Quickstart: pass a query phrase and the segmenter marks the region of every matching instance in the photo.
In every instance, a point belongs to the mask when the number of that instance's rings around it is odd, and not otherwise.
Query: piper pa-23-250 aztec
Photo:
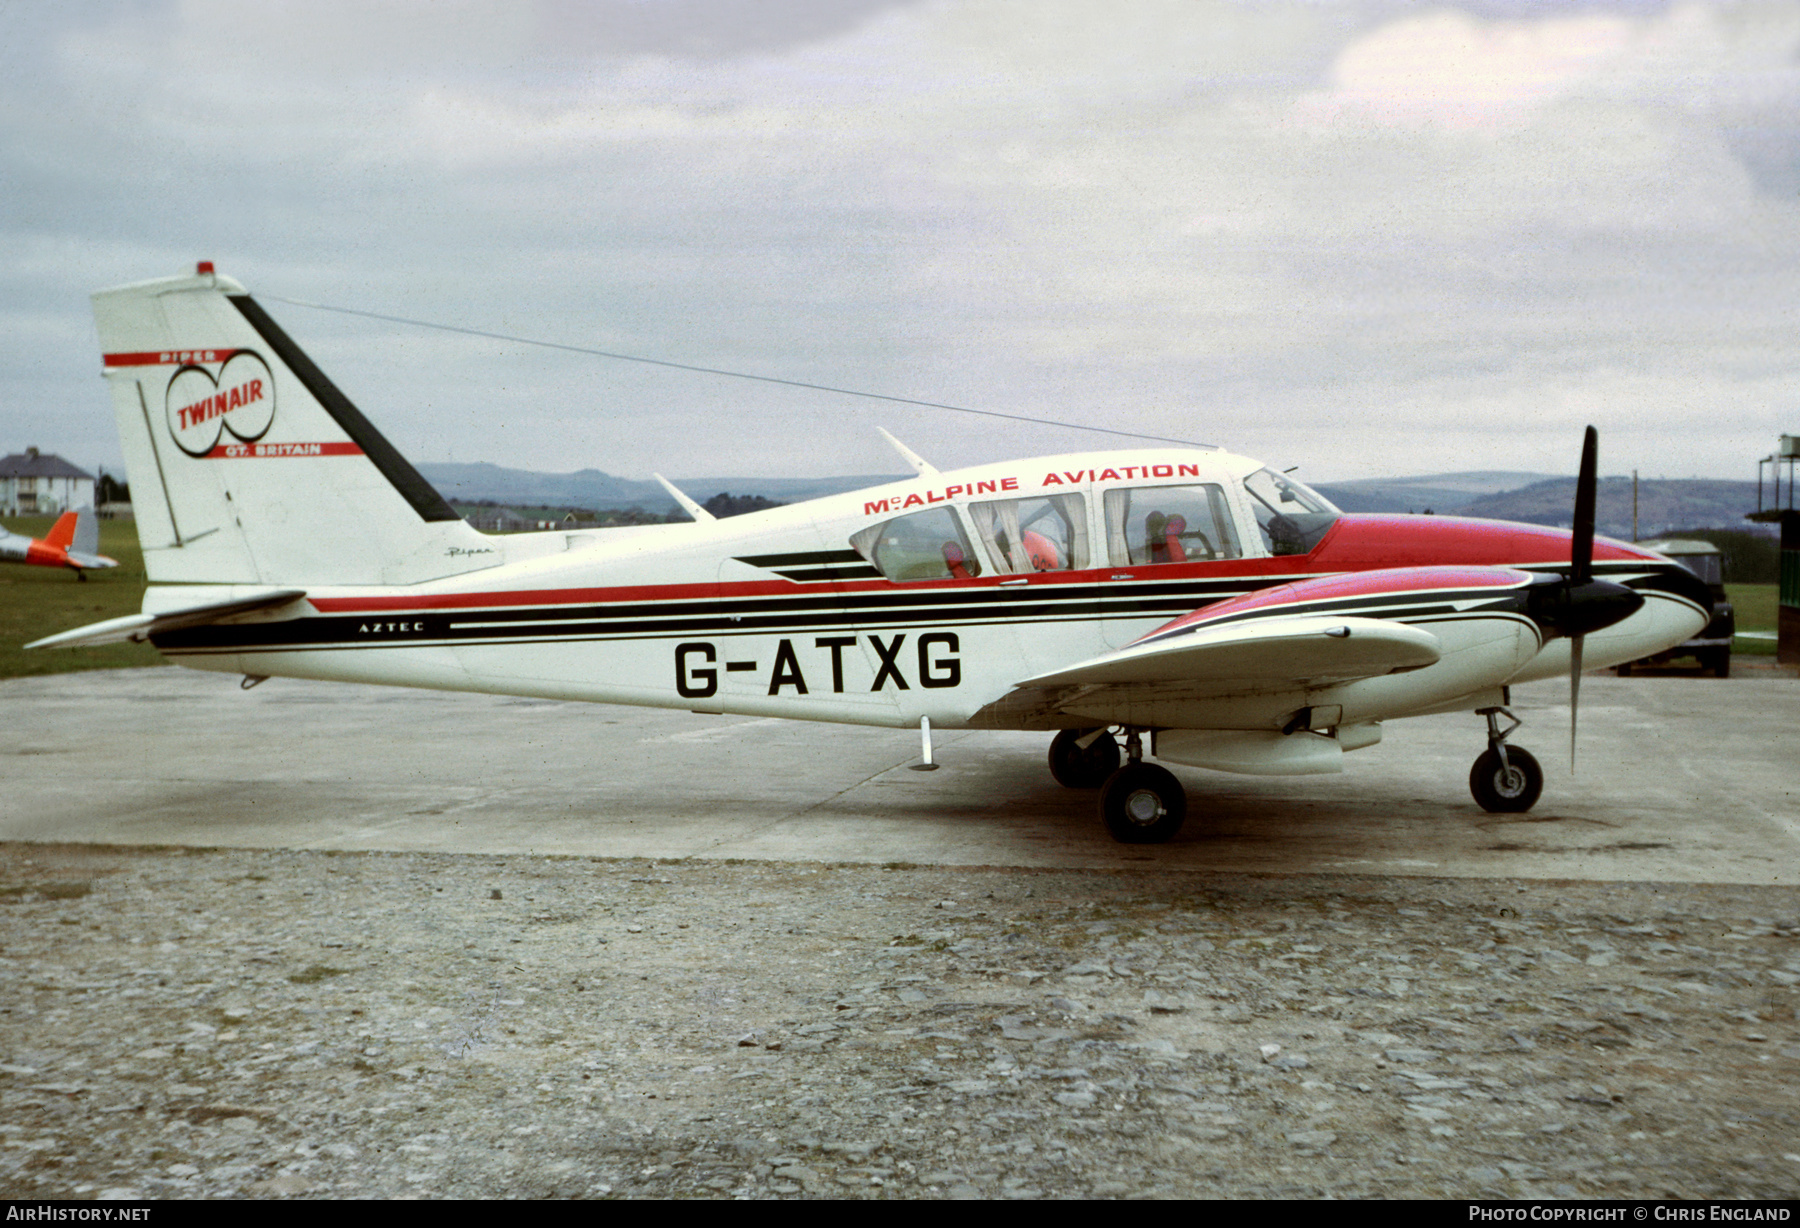
[[[1487,717],[1487,743],[1470,776],[1474,798],[1489,811],[1526,811],[1543,787],[1537,761],[1509,742],[1508,685],[1611,664],[1645,658],[1694,636],[1710,617],[1711,597],[1692,573],[1659,555],[1593,536],[1594,438],[1585,447],[1573,532],[1444,517],[1343,514],[1307,487],[1226,451],[1162,447],[1065,455],[940,472],[907,451],[916,479],[717,521],[672,487],[694,524],[489,536],[466,524],[237,283],[202,263],[197,274],[97,292],[94,306],[150,582],[141,613],[41,639],[30,648],[146,639],[182,666],[245,675],[245,685],[278,675],[919,729],[929,766],[932,728],[1054,731],[1049,767],[1064,786],[1100,789],[1100,814],[1115,838],[1136,844],[1169,840],[1185,819],[1185,792],[1173,774],[1143,758],[1240,773],[1279,775],[1339,772],[1343,754],[1376,744],[1387,719],[1464,710]]]

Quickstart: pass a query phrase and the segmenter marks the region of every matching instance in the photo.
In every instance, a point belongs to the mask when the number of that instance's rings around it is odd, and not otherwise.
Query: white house
[[[8,455],[0,459],[0,515],[15,516],[49,515],[94,504],[96,478],[55,455],[42,455],[36,447],[28,447],[24,453]]]

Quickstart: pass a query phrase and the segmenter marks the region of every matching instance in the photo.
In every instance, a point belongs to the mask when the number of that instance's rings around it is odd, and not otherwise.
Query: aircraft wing
[[[219,621],[237,615],[276,608],[301,600],[305,595],[304,590],[280,589],[253,596],[187,607],[157,614],[138,614],[107,620],[40,639],[22,646],[27,650],[51,647],[87,647],[131,640],[142,641],[153,635]]]
[[[977,713],[971,723],[1052,728],[1069,724],[1069,718],[1177,728],[1266,728],[1305,707],[1311,695],[1367,680],[1381,680],[1381,706],[1397,715],[1500,686],[1539,650],[1543,633],[1526,614],[1535,577],[1513,569],[1457,566],[1393,569],[1315,578],[1218,601],[1157,628],[1123,649],[1029,677]],[[1386,679],[1440,665],[1413,679]]]
[[[1021,688],[1128,685],[1178,682],[1209,689],[1317,687],[1433,665],[1441,658],[1442,644],[1429,631],[1393,622],[1359,617],[1304,615],[1230,623],[1169,638],[1158,638],[1023,681]]]

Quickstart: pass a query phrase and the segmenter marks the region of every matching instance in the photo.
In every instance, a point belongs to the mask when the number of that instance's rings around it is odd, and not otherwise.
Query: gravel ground
[[[0,1194],[12,1197],[1470,1197],[1793,1197],[1800,1188],[1800,988],[1800,893],[1784,888],[1119,872],[111,848],[0,844]]]

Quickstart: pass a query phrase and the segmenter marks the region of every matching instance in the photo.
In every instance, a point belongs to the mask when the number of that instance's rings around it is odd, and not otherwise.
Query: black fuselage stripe
[[[1160,617],[1164,615],[1075,608],[1047,611],[1000,611],[912,610],[895,612],[879,620],[839,611],[824,611],[802,619],[772,615],[764,617],[723,617],[699,614],[683,618],[619,620],[569,620],[552,629],[513,625],[457,627],[438,617],[368,620],[317,617],[259,624],[215,624],[173,631],[152,637],[152,644],[164,651],[205,649],[215,651],[326,648],[380,644],[472,644],[486,642],[546,642],[608,638],[724,637],[736,635],[793,635],[840,630],[1008,625],[1037,625]]]
[[[791,566],[840,564],[864,562],[863,556],[853,549],[809,551],[747,556],[737,556],[737,561],[761,568],[773,568]]]
[[[1238,613],[1222,615],[1172,630],[1156,637],[1156,642],[1235,623],[1271,618],[1341,615],[1392,619],[1434,614],[1457,614],[1457,604],[1478,601],[1485,605],[1507,603],[1525,588],[1521,586],[1512,589],[1437,590],[1414,593],[1387,593],[1303,603],[1264,606]]]
[[[361,622],[353,629],[342,624],[355,620],[334,620],[336,636],[322,636],[321,618],[274,623],[189,628],[154,637],[155,646],[166,651],[291,651],[381,647],[452,647],[491,644],[572,642],[685,638],[696,636],[715,638],[786,635],[795,636],[830,630],[926,630],[937,627],[1046,625],[1096,622],[1092,612],[1065,610],[1024,621],[1014,614],[972,618],[941,611],[909,611],[905,618],[872,623],[839,612],[799,622],[787,619],[683,620],[652,620],[610,625],[601,621],[573,622],[554,631],[531,632],[517,627],[439,628],[422,619],[388,620],[383,624]],[[1468,615],[1442,602],[1433,604],[1394,604],[1362,615],[1396,621]],[[229,632],[262,632],[254,636],[231,636]],[[1504,615],[1502,611],[1479,611],[1484,614]]]
[[[205,641],[173,632],[152,638],[153,645],[170,655],[357,650],[389,648],[457,648],[549,643],[666,641],[698,637],[713,640],[755,637],[787,636],[797,638],[821,632],[849,630],[882,634],[892,630],[903,634],[939,628],[1018,627],[1018,620],[1007,618],[944,618],[901,624],[845,622],[757,627],[741,623],[729,623],[729,629],[695,626],[691,624],[660,628],[639,626],[628,630],[581,627],[562,632],[533,635],[501,630],[489,635],[451,637],[424,632],[360,637],[354,640],[295,639],[287,642]],[[1090,624],[1096,620],[1082,614],[1037,620],[1033,625]]]
[[[1074,592],[1043,587],[1024,600],[1018,590],[879,595],[883,600],[818,597],[559,608],[466,609],[370,614],[328,614],[276,622],[202,625],[152,637],[153,644],[164,651],[274,651],[397,644],[574,641],[682,636],[803,635],[811,631],[1003,624],[1030,625],[1074,622],[1173,619],[1203,604],[1244,593],[1242,586],[1224,593],[1159,585],[1158,595],[1083,585]],[[1262,607],[1168,632],[1171,637],[1247,619],[1337,614],[1394,619],[1463,614],[1512,605],[1528,590],[1524,587],[1380,594],[1304,605]],[[1633,586],[1691,602],[1685,593],[1664,590],[1653,575]],[[1480,601],[1482,606],[1458,611],[1457,602]],[[1669,590],[1685,588],[1677,578]]]
[[[890,611],[964,609],[977,616],[1022,616],[1062,609],[1130,615],[1178,614],[1261,587],[1241,583],[1184,588],[1172,586],[1126,590],[1105,586],[1046,586],[1034,589],[944,590],[923,593],[811,594],[767,598],[685,599],[677,601],[555,606],[505,606],[484,608],[385,610],[316,616],[370,622],[429,619],[469,622],[570,622],[682,616],[752,616],[814,612],[862,614],[878,621]]]
[[[808,582],[838,580],[857,580],[879,578],[882,574],[876,569],[866,565],[798,569],[777,569],[776,573],[784,578],[799,582]]]
[[[374,640],[299,642],[270,645],[226,644],[200,646],[164,644],[169,637],[156,637],[152,643],[172,656],[192,656],[398,649],[496,647],[543,644],[626,643],[688,639],[685,628],[681,634],[668,631],[616,632],[581,631],[554,635],[524,636],[508,634],[491,638],[447,639],[424,635],[411,639],[396,638]],[[1466,620],[1471,617],[1494,618],[1536,626],[1528,617],[1507,611],[1488,610],[1465,612],[1442,610],[1398,611],[1384,619],[1408,624]],[[864,624],[854,629],[881,634],[891,630],[909,632],[929,630],[935,626],[962,628],[1017,625],[1011,620],[948,620],[938,623],[910,624],[903,628]],[[787,634],[801,639],[810,632],[832,629],[819,627],[787,628],[700,632],[706,639],[719,640]],[[1083,623],[1090,619],[1071,617],[1044,621],[1054,623]]]

